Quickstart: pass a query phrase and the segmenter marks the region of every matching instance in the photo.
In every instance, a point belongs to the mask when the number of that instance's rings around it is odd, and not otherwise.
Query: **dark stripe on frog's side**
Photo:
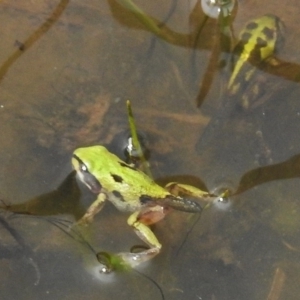
[[[142,205],[146,204],[150,204],[152,202],[156,202],[153,200],[154,198],[147,195],[141,195],[139,198],[139,200]]]
[[[193,213],[198,213],[202,211],[201,207],[197,202],[183,198],[170,195],[164,198],[158,198],[160,199],[153,198],[147,195],[141,195],[140,197],[140,201],[142,205],[158,205],[168,207],[170,207],[176,210]]]
[[[259,65],[261,63],[270,56],[274,54],[280,31],[283,26],[277,16],[266,15],[247,24],[240,34],[240,41],[234,49],[234,54],[237,60],[234,66],[233,71],[228,84],[228,95],[237,95],[242,89],[250,80],[255,70]]]
[[[158,204],[161,203],[165,206],[173,208],[173,209],[185,212],[196,213],[198,213],[202,211],[202,207],[196,202],[185,198],[170,196],[165,197],[167,198],[162,199],[157,202]]]

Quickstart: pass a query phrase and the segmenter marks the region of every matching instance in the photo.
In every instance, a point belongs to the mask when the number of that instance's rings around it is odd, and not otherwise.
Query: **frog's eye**
[[[87,167],[84,163],[80,163],[79,167],[81,172],[88,173],[89,171]]]
[[[78,156],[74,155],[73,156],[74,162],[77,162],[73,165],[77,165],[76,166],[75,168],[79,171],[84,173],[88,173],[89,172],[88,168],[85,164]]]

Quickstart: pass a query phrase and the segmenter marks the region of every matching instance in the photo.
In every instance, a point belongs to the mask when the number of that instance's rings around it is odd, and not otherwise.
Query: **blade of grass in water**
[[[152,178],[152,175],[150,170],[148,161],[146,160],[141,146],[139,141],[136,127],[135,122],[132,111],[130,100],[127,100],[126,104],[127,106],[128,118],[132,141],[133,146],[136,151],[138,155],[138,157],[141,162],[141,167],[144,172],[150,177]]]
[[[161,22],[158,21],[151,17],[150,17],[142,10],[130,0],[116,0],[120,5],[132,12],[143,25],[150,31],[156,35],[169,43],[183,46],[188,47],[189,35],[178,33],[171,30],[166,26],[161,26]]]

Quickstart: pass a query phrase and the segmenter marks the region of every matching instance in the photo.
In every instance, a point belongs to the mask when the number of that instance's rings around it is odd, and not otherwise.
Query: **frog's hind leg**
[[[127,224],[133,227],[136,233],[139,237],[143,241],[150,246],[150,248],[141,252],[135,253],[119,253],[118,256],[122,258],[123,261],[132,267],[135,267],[141,263],[151,259],[155,256],[160,252],[162,246],[154,234],[151,230],[148,225],[155,223],[162,219],[165,216],[166,212],[164,208],[158,206],[154,206],[145,210],[145,211],[133,213],[128,219]]]

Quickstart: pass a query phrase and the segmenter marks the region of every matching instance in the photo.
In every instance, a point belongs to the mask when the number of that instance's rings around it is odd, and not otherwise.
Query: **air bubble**
[[[235,0],[201,0],[201,5],[203,12],[208,16],[217,19],[222,11],[224,17],[228,17],[231,13],[232,12],[235,5]]]

